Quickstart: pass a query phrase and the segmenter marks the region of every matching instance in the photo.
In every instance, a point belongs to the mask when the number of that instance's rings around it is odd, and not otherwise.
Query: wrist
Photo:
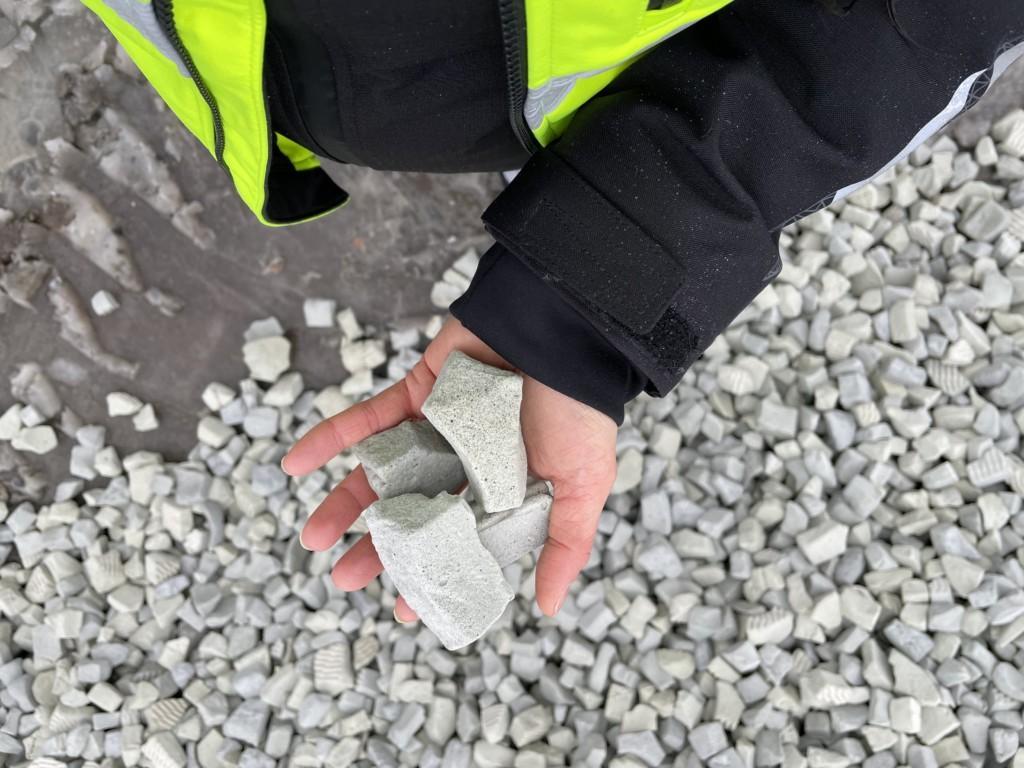
[[[540,383],[597,411],[619,424],[623,420],[624,406],[642,390],[647,380],[593,325],[562,298],[560,294],[500,244],[496,244],[484,256],[470,288],[451,307],[452,314],[469,330],[509,363]]]

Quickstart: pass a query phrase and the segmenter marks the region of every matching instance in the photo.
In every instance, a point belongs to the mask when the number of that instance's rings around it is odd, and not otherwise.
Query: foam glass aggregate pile
[[[663,400],[642,398],[630,405],[618,442],[619,472],[587,567],[555,619],[542,618],[534,605],[531,559],[524,558],[503,568],[516,596],[490,633],[466,649],[449,653],[423,625],[400,625],[393,619],[394,589],[386,576],[358,593],[334,589],[328,573],[340,550],[316,554],[302,550],[297,533],[305,517],[356,464],[348,452],[305,478],[287,478],[278,463],[304,430],[405,374],[441,320],[372,333],[345,309],[334,320],[346,376],[338,385],[311,392],[290,365],[291,339],[275,320],[254,323],[243,342],[250,379],[206,388],[195,448],[179,463],[145,451],[122,456],[97,426],[77,431],[72,469],[49,504],[0,501],[0,765],[248,768],[338,766],[707,766],[711,768],[871,768],[1024,765],[1024,530],[1021,431],[1024,426],[1024,111],[997,121],[984,136],[939,138],[839,203],[803,219],[782,234],[785,269]],[[50,450],[57,435],[37,406],[25,402],[0,417],[0,438],[22,451]],[[309,325],[321,330],[335,307],[327,300],[306,306]],[[449,286],[470,279],[462,267],[449,274]]]

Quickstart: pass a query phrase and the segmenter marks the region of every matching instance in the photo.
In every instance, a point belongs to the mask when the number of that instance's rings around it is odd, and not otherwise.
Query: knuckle
[[[558,549],[577,554],[581,553],[588,555],[593,539],[593,530],[589,521],[562,518],[558,520],[552,520],[549,525],[548,540]]]
[[[333,417],[324,423],[328,429],[336,451],[339,452],[346,448],[345,435],[345,430],[342,423],[342,420],[337,417]]]
[[[361,413],[365,434],[376,434],[381,429],[381,420],[376,410],[370,402],[362,404]]]
[[[549,534],[547,545],[556,557],[571,564],[577,570],[581,570],[589,560],[592,541],[592,537],[580,540],[574,540],[566,541],[553,535]]]
[[[415,392],[423,394],[423,400],[428,395],[436,381],[436,376],[429,366],[425,359],[422,358],[412,369],[407,375],[407,383],[406,392],[408,396]]]

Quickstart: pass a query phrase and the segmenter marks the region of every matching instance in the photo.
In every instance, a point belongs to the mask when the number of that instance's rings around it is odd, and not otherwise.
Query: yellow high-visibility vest
[[[264,225],[284,225],[315,218],[345,204],[348,196],[329,180],[311,151],[271,130],[264,90],[263,69],[266,14],[263,0],[82,0],[107,26],[176,115],[229,173],[240,197]],[[499,0],[509,76],[510,118],[522,143],[530,149],[550,143],[562,133],[576,111],[647,50],[732,1],[728,0]]]
[[[561,134],[579,108],[611,82],[644,52],[728,4],[731,0],[603,0],[525,0],[526,59],[528,74],[526,97],[523,106],[523,118],[538,142],[545,146]],[[508,18],[517,2],[509,2],[503,10]]]

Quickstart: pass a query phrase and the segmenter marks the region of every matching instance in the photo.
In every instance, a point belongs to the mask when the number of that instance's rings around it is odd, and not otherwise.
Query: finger
[[[554,616],[560,608],[570,586],[588,561],[599,517],[603,508],[604,496],[587,491],[572,493],[560,492],[556,486],[554,500],[550,514],[548,537],[538,561],[536,572],[536,597],[538,605],[547,616]]]
[[[402,624],[407,624],[417,620],[418,616],[408,604],[402,596],[398,596],[394,611],[394,615],[397,621]]]
[[[434,374],[439,373],[451,351],[457,349],[470,357],[490,365],[507,369],[512,367],[484,342],[469,331],[455,317],[450,317],[436,338],[425,350],[423,359]]]
[[[313,551],[324,551],[333,546],[367,507],[378,498],[370,487],[363,467],[360,465],[330,492],[308,519],[300,535],[300,542],[305,549]]]
[[[354,591],[364,588],[383,571],[383,567],[373,546],[371,537],[368,533],[362,537],[341,557],[332,570],[332,580],[337,587],[345,591]]]
[[[294,445],[282,461],[282,467],[287,474],[295,476],[306,474],[320,467],[339,453],[373,434],[393,426],[416,414],[410,401],[407,386],[403,379],[377,395],[323,421],[313,428]]]

